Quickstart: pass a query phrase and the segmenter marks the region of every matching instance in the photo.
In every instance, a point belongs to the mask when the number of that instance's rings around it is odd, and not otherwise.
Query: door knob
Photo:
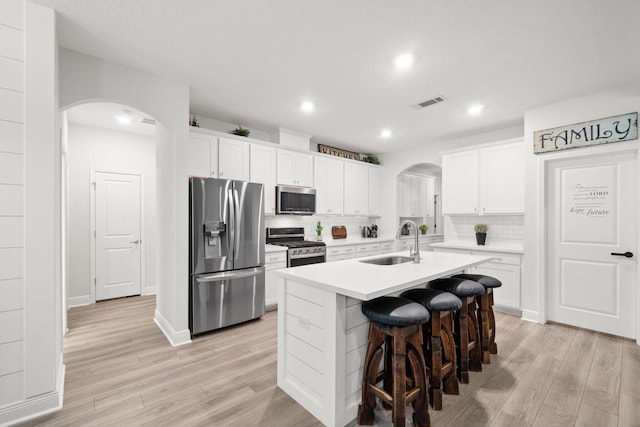
[[[613,253],[612,251],[611,255],[618,256],[623,256],[629,258],[633,257],[634,254],[631,252],[628,251],[624,253]]]
[[[140,243],[140,240],[136,240],[129,242],[132,244],[136,244]]]

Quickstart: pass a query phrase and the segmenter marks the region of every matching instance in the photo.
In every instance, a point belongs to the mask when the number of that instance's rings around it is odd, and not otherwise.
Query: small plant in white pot
[[[317,236],[316,240],[318,241],[322,241],[322,232],[324,228],[321,224],[321,221],[319,220],[317,221],[316,230]]]
[[[486,236],[488,228],[489,227],[485,224],[475,224],[474,229],[476,236],[477,245],[485,245],[486,240]]]

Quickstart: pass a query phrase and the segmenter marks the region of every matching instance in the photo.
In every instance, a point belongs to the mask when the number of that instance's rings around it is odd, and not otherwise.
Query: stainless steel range
[[[266,228],[266,243],[288,247],[287,258],[287,267],[292,267],[317,263],[321,263],[326,261],[326,245],[322,242],[304,240],[304,228],[300,227],[288,227],[284,228]]]

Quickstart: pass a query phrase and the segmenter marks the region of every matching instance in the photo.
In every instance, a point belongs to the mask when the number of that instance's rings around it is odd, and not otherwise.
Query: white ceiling
[[[640,75],[639,24],[640,0],[538,0],[534,1],[340,0],[313,1],[291,0],[192,0],[188,1],[168,0],[31,0],[59,11],[59,42],[64,47],[143,70],[188,82],[191,88],[191,113],[259,129],[282,127],[314,136],[314,141],[363,152],[382,153],[424,144],[431,140],[452,138],[523,123],[523,111],[576,96],[636,83]],[[391,65],[395,55],[412,51],[417,58],[414,67],[401,73]],[[447,102],[420,110],[410,107],[439,94],[447,98]],[[314,114],[302,114],[298,108],[302,99],[312,99],[318,107]],[[468,117],[466,108],[475,102],[487,105],[481,116]],[[393,128],[393,137],[384,141],[378,136],[381,128]]]
[[[151,136],[155,135],[155,125],[143,123],[142,118],[154,120],[144,113],[131,107],[115,103],[97,102],[92,102],[73,107],[67,110],[67,117],[69,122],[79,124],[124,132]],[[115,117],[122,115],[128,116],[132,119],[131,123],[125,124],[119,122]]]

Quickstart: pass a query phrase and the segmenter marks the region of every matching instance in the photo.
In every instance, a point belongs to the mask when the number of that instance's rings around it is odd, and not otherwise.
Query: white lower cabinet
[[[509,253],[467,250],[446,248],[433,248],[435,252],[442,252],[494,257],[493,261],[489,262],[467,269],[466,273],[473,274],[480,274],[494,277],[502,282],[502,287],[494,289],[494,304],[497,311],[504,311],[508,313],[521,315],[520,291],[521,285],[521,255]]]
[[[381,248],[381,244],[378,242],[374,243],[360,244],[356,246],[356,258],[358,258],[370,256],[380,254],[382,253]]]
[[[326,256],[326,261],[329,262],[337,261],[347,259],[351,259],[355,257],[355,245],[345,245],[343,246],[331,246],[327,247]]]
[[[277,288],[277,278],[273,271],[277,269],[286,268],[287,256],[286,250],[279,252],[269,252],[265,253],[265,306],[267,310],[271,310],[277,308],[278,295]]]

